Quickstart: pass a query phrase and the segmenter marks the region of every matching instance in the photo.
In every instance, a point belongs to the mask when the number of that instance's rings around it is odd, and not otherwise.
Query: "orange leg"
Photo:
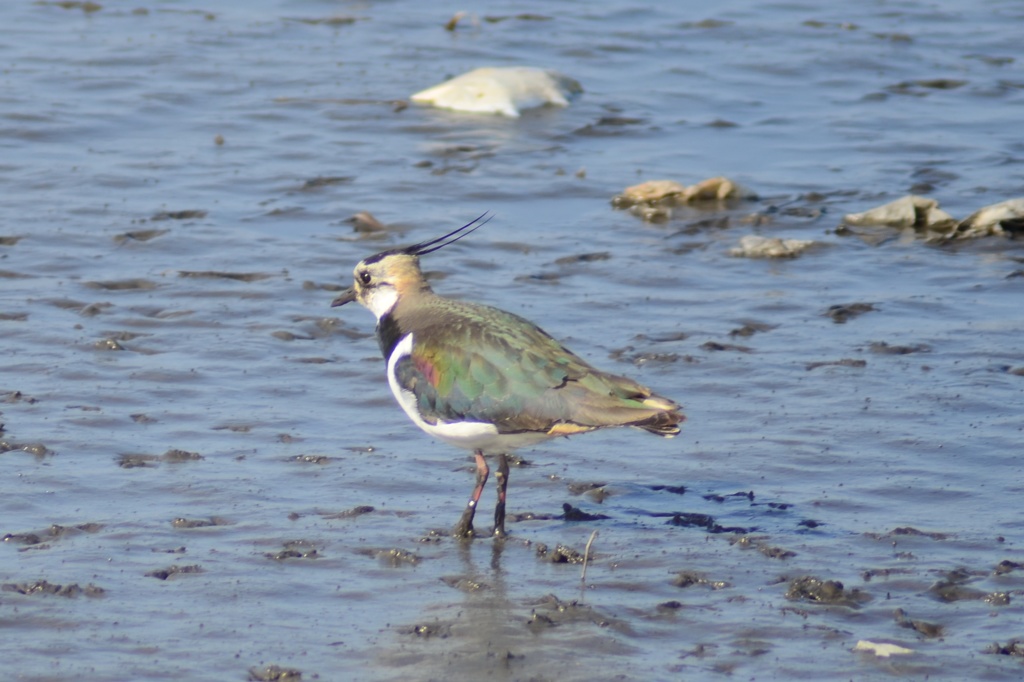
[[[474,454],[476,462],[476,484],[471,497],[462,515],[453,532],[453,536],[467,538],[473,536],[473,520],[476,508],[489,474],[489,469],[481,450],[475,450]]]

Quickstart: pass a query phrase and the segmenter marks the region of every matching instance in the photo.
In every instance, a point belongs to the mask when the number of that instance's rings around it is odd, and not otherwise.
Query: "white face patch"
[[[392,285],[383,284],[374,287],[368,290],[365,300],[361,301],[376,317],[378,321],[385,315],[390,312],[398,300],[398,292]]]

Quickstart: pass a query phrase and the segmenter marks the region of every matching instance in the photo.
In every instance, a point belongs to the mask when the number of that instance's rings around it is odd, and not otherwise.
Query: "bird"
[[[332,299],[332,308],[356,301],[376,315],[376,337],[385,360],[388,385],[399,405],[414,424],[436,439],[473,452],[476,468],[475,485],[466,507],[451,534],[458,538],[477,537],[473,524],[475,512],[490,473],[487,457],[495,458],[497,499],[492,535],[505,538],[506,495],[509,475],[508,455],[519,448],[535,445],[547,440],[612,427],[631,426],[665,438],[677,435],[685,418],[679,404],[626,377],[599,371],[526,318],[491,306],[444,297],[434,292],[421,270],[419,258],[455,243],[482,227],[492,217],[486,213],[441,237],[400,248],[386,250],[362,259],[354,268],[353,285]]]

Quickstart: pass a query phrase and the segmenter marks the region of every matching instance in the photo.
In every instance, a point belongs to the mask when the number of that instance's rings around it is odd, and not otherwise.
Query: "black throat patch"
[[[388,313],[380,318],[377,325],[376,330],[378,341],[385,360],[389,359],[395,347],[403,336],[400,326],[392,314]]]

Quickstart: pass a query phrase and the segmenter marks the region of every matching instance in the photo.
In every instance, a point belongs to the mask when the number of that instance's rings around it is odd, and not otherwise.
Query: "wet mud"
[[[1024,672],[1024,534],[1018,509],[1024,481],[1020,448],[1024,394],[1022,238],[1016,200],[1022,195],[1020,8],[1012,2],[801,7],[732,1],[695,18],[683,5],[497,8],[455,15],[426,3],[348,5],[336,14],[308,1],[213,2],[199,10],[165,3],[136,8],[89,2],[3,3],[0,18],[14,39],[0,43],[6,87],[0,121],[5,224],[0,229],[0,346],[0,608],[9,677],[25,680],[331,680],[882,679],[1019,680]],[[393,403],[368,312],[329,308],[360,258],[456,227],[487,209],[496,214],[485,230],[422,261],[437,291],[523,314],[595,365],[635,378],[685,405],[684,432],[668,442],[623,429],[554,441],[511,458],[507,539],[449,537],[473,476],[466,454],[422,435]],[[409,106],[410,94],[486,63],[556,68],[584,86],[568,107],[525,109],[517,120]],[[848,220],[895,202],[892,224]],[[615,201],[636,186],[653,193]]]

